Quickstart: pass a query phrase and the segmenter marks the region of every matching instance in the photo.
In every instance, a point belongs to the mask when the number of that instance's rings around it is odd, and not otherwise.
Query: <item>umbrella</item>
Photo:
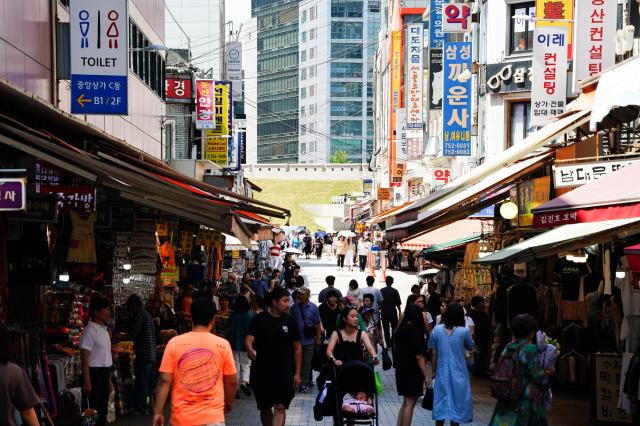
[[[417,272],[417,276],[435,275],[436,274],[441,270],[437,269],[431,268],[433,269],[427,269],[418,273]]]
[[[346,230],[345,230],[338,232],[338,236],[347,237],[355,237],[356,235],[354,232]]]
[[[324,237],[328,234],[324,231],[319,231],[321,230],[317,231],[316,231],[314,235],[316,237]]]
[[[302,253],[299,249],[292,247],[291,247],[284,249],[283,252],[286,253],[300,254]]]

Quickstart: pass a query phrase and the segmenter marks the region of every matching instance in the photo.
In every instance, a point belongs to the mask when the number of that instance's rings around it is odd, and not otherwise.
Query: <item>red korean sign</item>
[[[450,170],[446,169],[436,169],[433,174],[434,176],[434,180],[436,181],[436,185],[443,184],[447,184],[450,180]]]
[[[215,96],[214,81],[210,79],[204,80],[196,80],[196,117],[195,124],[197,129],[215,129]]]
[[[41,194],[52,194],[58,202],[58,207],[61,212],[72,210],[79,212],[94,212],[96,209],[96,189],[91,187],[76,187],[54,186],[45,186],[41,187]]]
[[[451,3],[447,4],[443,4],[443,21],[442,25],[444,33],[462,33],[471,31],[471,9],[469,4],[465,3]]]
[[[170,101],[177,100],[185,102],[190,102],[192,95],[191,79],[166,78],[165,83],[165,99]]]

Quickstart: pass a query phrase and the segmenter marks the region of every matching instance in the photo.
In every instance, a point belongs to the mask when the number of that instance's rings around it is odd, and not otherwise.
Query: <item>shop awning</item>
[[[427,248],[448,242],[452,240],[464,238],[472,238],[479,237],[482,232],[482,223],[480,220],[468,219],[463,219],[444,226],[414,238],[410,239],[398,244],[397,248],[405,250],[418,250]]]
[[[550,201],[532,210],[534,215],[533,222],[534,227],[551,227],[565,224],[591,222],[606,220],[640,217],[640,186],[637,181],[640,176],[640,161],[629,165],[615,172],[577,188]]]
[[[420,212],[447,197],[452,196],[476,184],[488,176],[537,153],[541,154],[550,150],[539,151],[551,142],[565,134],[589,122],[590,110],[579,110],[571,113],[549,124],[528,136],[521,142],[494,156],[481,165],[473,169],[459,178],[443,186],[436,192],[394,211],[398,224],[402,219],[402,215],[416,210]],[[416,219],[408,215],[404,221]]]
[[[258,241],[250,241],[250,245],[245,245],[237,238],[231,235],[223,233],[225,240],[225,251],[244,250],[249,250],[248,246],[251,250],[258,250]]]
[[[391,217],[397,212],[414,203],[412,202],[408,202],[398,206],[394,207],[379,213],[366,220],[365,224],[370,226],[371,225],[382,222]]]
[[[385,232],[388,237],[401,239],[428,231],[464,218],[489,205],[498,202],[508,196],[508,188],[519,179],[528,175],[543,167],[551,160],[553,152],[548,149],[544,154],[528,159],[497,171],[462,191],[451,195],[421,210],[416,220],[389,227]]]
[[[463,247],[470,242],[479,240],[482,236],[479,234],[474,234],[461,238],[449,241],[441,244],[437,244],[430,247],[424,249],[421,253],[422,255],[454,249]]]
[[[640,233],[640,218],[625,219],[564,225],[541,234],[477,260],[473,263],[485,264],[502,263],[515,261],[523,262],[584,248],[586,246],[631,236]]]

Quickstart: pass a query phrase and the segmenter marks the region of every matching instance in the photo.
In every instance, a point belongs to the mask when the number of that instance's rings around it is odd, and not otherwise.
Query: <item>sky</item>
[[[248,21],[251,17],[251,0],[225,0],[225,4],[226,10],[225,9],[226,21],[234,21],[234,30],[238,30],[241,23]]]

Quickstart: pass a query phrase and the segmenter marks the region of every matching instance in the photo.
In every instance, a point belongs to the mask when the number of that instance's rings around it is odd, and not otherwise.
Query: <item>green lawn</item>
[[[292,214],[289,225],[302,225],[313,231],[318,227],[312,216],[300,208],[300,204],[330,204],[333,196],[349,193],[362,191],[362,180],[325,180],[321,181],[307,180],[259,179],[254,178],[250,180],[263,189],[263,192],[254,192],[254,198],[289,209]],[[272,222],[284,225],[284,220],[274,218]]]

